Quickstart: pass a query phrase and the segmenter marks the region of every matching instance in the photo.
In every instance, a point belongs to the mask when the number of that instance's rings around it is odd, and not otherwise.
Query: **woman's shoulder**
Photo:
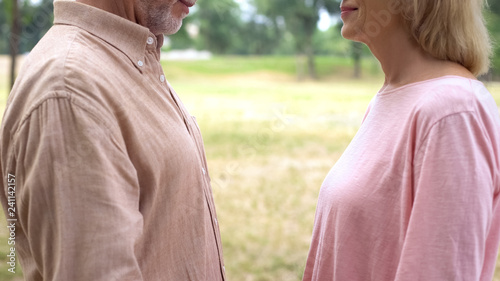
[[[425,81],[411,90],[417,92],[414,106],[418,111],[428,116],[433,116],[439,119],[450,115],[464,113],[468,112],[473,113],[486,110],[494,114],[498,115],[498,109],[492,96],[483,83],[477,80],[458,76],[447,76]]]
[[[398,113],[399,118],[406,119],[417,126],[425,132],[435,124],[448,117],[459,114],[467,114],[472,115],[476,118],[481,119],[479,123],[487,122],[500,128],[500,117],[498,108],[493,97],[483,83],[477,80],[459,76],[450,75],[409,84],[402,87],[391,90],[378,93],[374,101],[373,105],[377,107],[382,107],[378,111],[390,109]]]
[[[388,91],[378,93],[378,98],[394,104],[405,105],[406,109],[423,118],[440,119],[446,116],[462,113],[469,112],[487,111],[491,114],[498,115],[498,108],[492,96],[483,83],[475,79],[459,76],[449,75],[410,84]]]

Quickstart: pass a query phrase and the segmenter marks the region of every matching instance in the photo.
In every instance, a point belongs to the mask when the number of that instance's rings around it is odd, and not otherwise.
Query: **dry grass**
[[[364,112],[369,101],[380,85],[380,79],[372,78],[361,81],[334,78],[328,81],[296,83],[290,75],[263,71],[234,75],[227,74],[207,77],[203,75],[184,77],[168,72],[175,68],[165,67],[167,77],[174,77],[171,82],[192,114],[196,115],[203,133],[221,229],[228,279],[239,281],[293,281],[301,279],[309,246],[316,203],[320,185],[328,171],[339,157],[357,130]],[[7,271],[5,260],[7,246],[5,240],[8,231],[0,226],[0,280],[15,280]],[[496,100],[500,102],[500,84],[490,86]],[[0,81],[0,101],[5,101],[5,82]],[[494,279],[500,281],[500,259]]]

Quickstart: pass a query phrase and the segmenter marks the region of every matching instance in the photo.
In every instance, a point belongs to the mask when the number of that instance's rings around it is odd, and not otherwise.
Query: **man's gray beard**
[[[149,9],[148,16],[148,26],[151,31],[156,35],[163,34],[167,35],[171,35],[175,33],[181,28],[182,22],[175,20],[171,14],[171,10],[172,6],[165,5],[157,9]]]

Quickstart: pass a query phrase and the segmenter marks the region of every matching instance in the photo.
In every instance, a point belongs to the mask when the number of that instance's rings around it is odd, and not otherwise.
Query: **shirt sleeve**
[[[480,280],[486,253],[488,232],[492,222],[494,189],[493,180],[493,153],[486,132],[473,113],[460,113],[446,117],[434,124],[418,149],[414,161],[414,183],[413,203],[396,278],[397,281],[413,280],[420,281],[465,280],[469,281]]]
[[[33,260],[44,280],[92,280],[96,281],[123,280],[143,280],[134,252],[134,246],[142,231],[143,220],[139,208],[139,189],[136,170],[130,161],[123,141],[114,134],[89,108],[77,104],[69,98],[52,98],[41,103],[25,120],[14,137],[15,149],[14,163],[11,168],[18,181],[18,213],[21,230],[26,235]]]

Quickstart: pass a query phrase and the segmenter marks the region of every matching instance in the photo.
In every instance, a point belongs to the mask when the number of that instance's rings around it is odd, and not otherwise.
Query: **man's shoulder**
[[[5,118],[11,120],[16,124],[30,114],[33,108],[47,100],[56,98],[65,99],[72,103],[85,106],[105,115],[107,95],[113,92],[110,81],[110,76],[118,77],[128,70],[119,69],[113,62],[120,58],[120,53],[111,51],[112,47],[101,39],[77,27],[68,25],[56,25],[50,29],[35,47],[25,60],[17,78],[15,85],[9,97]],[[8,110],[10,108],[17,110]]]
[[[35,47],[25,60],[17,78],[12,96],[23,95],[23,100],[29,101],[31,96],[36,96],[37,100],[44,92],[67,91],[78,94],[88,92],[94,89],[104,89],[109,88],[111,79],[116,79],[129,75],[139,74],[127,56],[102,39],[78,27],[67,25],[54,25]]]
[[[104,66],[113,66],[114,61],[126,59],[126,56],[104,40],[78,27],[66,25],[57,25],[52,27],[49,31],[40,41],[29,55],[23,66],[19,76],[34,74],[39,78],[50,77],[51,81],[63,81],[73,77],[94,77],[98,80],[99,76],[107,71],[110,72],[119,72],[121,68]]]

